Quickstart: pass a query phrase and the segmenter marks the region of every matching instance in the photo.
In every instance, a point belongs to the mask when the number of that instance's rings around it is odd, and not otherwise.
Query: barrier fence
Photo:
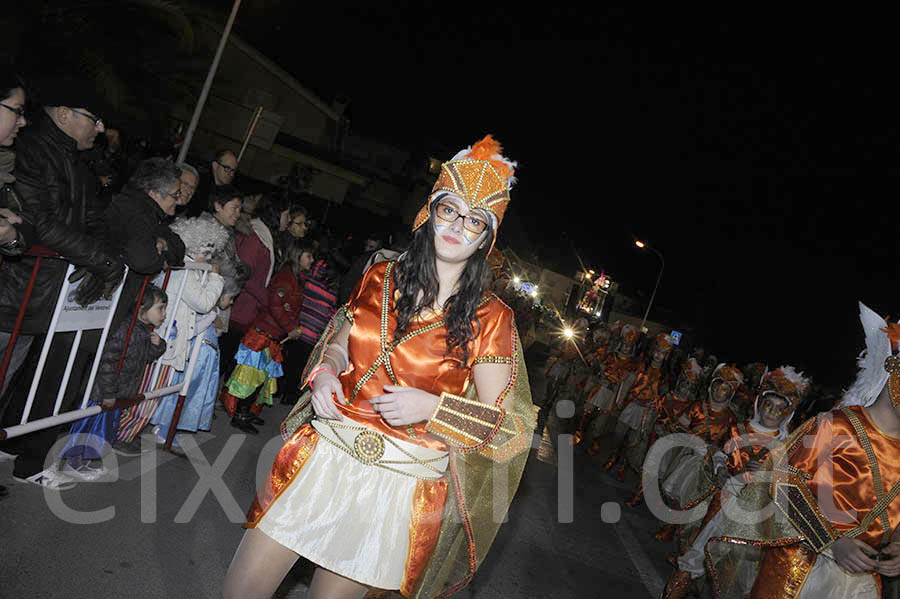
[[[88,406],[100,361],[128,273],[127,269],[111,300],[100,300],[87,308],[77,307],[71,294],[81,282],[69,283],[69,277],[76,268],[69,262],[55,306],[25,403],[24,410],[19,424],[0,429],[0,441],[87,418],[104,411],[124,409],[177,392],[179,394],[165,443],[164,448],[170,450],[202,344],[200,340],[211,322],[195,329],[195,340],[185,368],[184,380],[169,386],[163,372],[172,370],[161,366],[162,357],[146,367],[142,381],[141,392],[129,397],[118,397],[109,408],[102,405]],[[30,421],[31,412],[54,336],[60,332],[74,332],[75,336],[60,383],[52,415]],[[82,336],[85,331],[98,329],[102,331],[79,408],[60,413],[69,383]],[[63,260],[57,253],[40,246],[32,246],[25,255],[36,258],[0,367],[0,388],[2,388],[34,288],[38,273],[44,260]],[[144,276],[136,302],[131,314],[124,347],[115,372],[120,372],[150,276]],[[163,343],[167,343],[174,321],[178,306],[182,299],[187,276],[181,278],[175,302],[167,306],[167,314],[161,337]],[[187,261],[179,270],[202,270],[201,285],[205,284],[211,267],[208,263]],[[173,269],[166,269],[161,286],[165,292]],[[11,385],[7,393],[14,392]]]

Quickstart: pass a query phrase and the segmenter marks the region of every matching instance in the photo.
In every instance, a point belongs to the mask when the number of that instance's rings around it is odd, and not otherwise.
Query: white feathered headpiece
[[[205,253],[213,254],[225,248],[229,238],[227,229],[216,224],[213,219],[204,219],[199,217],[185,218],[177,218],[170,228],[184,241],[186,254],[193,258],[199,258]]]
[[[886,320],[861,302],[859,302],[860,319],[865,335],[866,349],[862,351],[857,360],[859,371],[856,379],[849,389],[847,389],[840,404],[841,407],[859,405],[867,407],[875,401],[889,378],[889,374],[884,367],[885,361],[891,354],[891,343],[888,335],[884,330]]]

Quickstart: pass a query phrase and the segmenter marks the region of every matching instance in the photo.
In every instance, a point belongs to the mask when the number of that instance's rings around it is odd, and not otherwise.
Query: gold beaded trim
[[[874,489],[876,496],[876,504],[882,501],[885,496],[883,481],[878,463],[868,435],[857,415],[847,407],[840,409],[851,423],[865,452],[872,476]],[[884,538],[891,533],[891,527],[887,514],[883,512],[879,518],[882,528]]]
[[[474,422],[490,428],[494,428],[494,423],[484,421],[463,413],[444,406],[439,411],[448,413],[468,421]],[[505,428],[501,425],[498,431],[513,435],[518,434],[517,430]],[[442,425],[452,428],[451,426],[445,422],[438,420]],[[490,405],[477,402],[484,406],[490,407]]]
[[[445,320],[441,319],[418,329],[411,331],[395,342],[388,342],[388,316],[389,312],[391,272],[396,262],[391,260],[386,267],[383,289],[381,312],[381,324],[380,339],[382,350],[380,354],[372,365],[355,384],[348,403],[352,404],[361,389],[374,375],[383,364],[386,371],[394,384],[398,384],[389,361],[389,356],[399,345],[408,341],[419,335],[424,334],[444,326]],[[493,294],[487,294],[479,301],[478,308],[494,298]]]
[[[513,363],[512,358],[504,356],[481,356],[474,359],[473,365],[484,364],[501,364],[512,365]]]
[[[362,462],[366,464],[371,464],[377,462],[383,457],[385,450],[385,443],[382,436],[373,431],[365,431],[357,435],[353,442],[354,455]]]
[[[366,465],[375,466],[392,472],[421,480],[436,480],[431,477],[426,477],[388,466],[385,464],[400,465],[408,465],[414,463],[423,467],[442,477],[445,473],[430,464],[446,459],[446,456],[424,459],[418,458],[407,451],[398,444],[390,437],[367,428],[350,426],[328,421],[319,420],[333,429],[341,429],[355,431],[362,431],[354,440],[353,447],[349,446],[341,436],[335,432],[335,436],[341,441],[339,443],[330,438],[320,434],[319,437]],[[369,459],[357,452],[356,448],[360,443],[358,439],[364,435],[368,438],[362,443],[376,445],[379,443],[369,438],[373,435],[380,440],[381,455],[383,456],[386,441],[409,459],[409,461],[391,460]]]

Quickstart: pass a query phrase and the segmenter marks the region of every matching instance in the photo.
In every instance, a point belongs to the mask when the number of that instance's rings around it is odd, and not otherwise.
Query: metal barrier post
[[[117,375],[121,369],[124,358],[127,351],[133,329],[138,316],[145,291],[149,280],[149,276],[145,274],[143,281],[137,300],[137,301],[127,332],[123,350],[116,368]]]
[[[189,388],[194,369],[199,356],[199,351],[203,343],[203,337],[208,327],[206,327],[201,331],[199,331],[195,338],[188,365],[185,371],[185,375],[176,405],[168,430],[164,447],[166,451],[170,450],[177,428]]]
[[[88,403],[99,366],[105,344],[111,327],[114,316],[118,308],[118,304],[120,299],[129,270],[126,264],[122,283],[114,293],[111,306],[110,311],[104,326],[92,366],[87,385],[81,406],[82,409],[86,408]]]
[[[48,329],[48,333],[43,346],[26,402],[21,421],[23,425],[27,423],[34,400],[35,395],[54,335],[54,333],[69,286],[68,278],[74,270],[74,264],[69,264],[66,270],[61,290],[58,297],[53,315]]]
[[[15,321],[2,363],[0,366],[0,388],[2,388],[15,345],[26,311],[35,283],[37,274],[40,268],[43,256],[50,256],[56,254],[46,249],[35,246],[29,251],[38,252],[33,269],[26,287],[25,294]]]

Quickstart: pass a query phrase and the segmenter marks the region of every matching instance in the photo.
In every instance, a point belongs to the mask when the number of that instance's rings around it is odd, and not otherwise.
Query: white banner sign
[[[106,324],[112,304],[111,300],[102,299],[86,307],[78,305],[74,298],[75,292],[79,285],[83,283],[85,279],[81,279],[76,283],[69,286],[55,331],[62,332],[95,329],[102,329]]]

